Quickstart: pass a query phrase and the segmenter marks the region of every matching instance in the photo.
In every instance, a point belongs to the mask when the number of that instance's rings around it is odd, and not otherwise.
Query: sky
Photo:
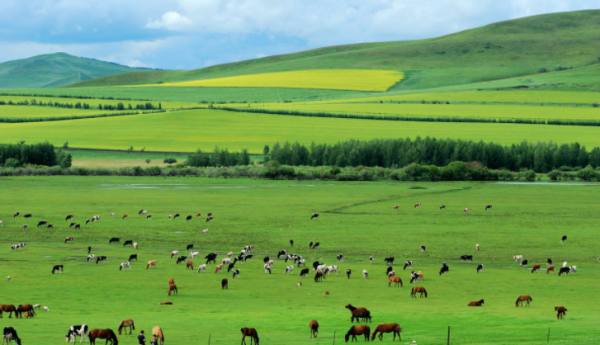
[[[109,61],[131,66],[170,69],[190,69],[272,55],[289,53],[326,46],[356,43],[420,39],[440,36],[500,21],[547,13],[600,8],[600,0],[345,0],[91,0],[0,0],[0,62],[57,52]]]

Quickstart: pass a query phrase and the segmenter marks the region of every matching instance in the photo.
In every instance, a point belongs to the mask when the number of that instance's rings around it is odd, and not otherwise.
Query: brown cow
[[[413,206],[416,208],[419,207],[420,208],[421,207],[421,203],[417,203]]]
[[[397,205],[396,206],[395,205],[393,209],[395,210],[398,210],[399,208],[399,206]]]
[[[72,237],[66,237],[65,241],[63,242],[65,243],[69,242],[73,242],[74,240],[74,238]]]
[[[311,334],[310,338],[317,338],[319,325],[317,321],[316,320],[312,320],[311,322],[310,320],[309,326]]]
[[[162,302],[158,305],[173,305],[173,303],[169,301],[165,301],[167,302]]]
[[[191,260],[187,260],[186,265],[186,269],[189,268],[193,270],[194,269],[193,266],[193,261]]]
[[[222,284],[222,289],[228,289],[228,280],[229,279],[226,278],[222,279],[221,286]]]
[[[151,267],[156,267],[157,263],[157,261],[155,260],[151,260],[153,261],[149,261],[147,265],[147,269],[149,269]]]
[[[129,216],[126,214],[124,214],[122,218],[123,219],[125,219]]]
[[[555,266],[551,265],[547,267],[546,273],[549,274],[550,271],[554,272],[552,273],[555,274],[554,269],[554,267]]]
[[[218,264],[220,265],[217,265],[215,269],[215,273],[219,273],[222,269],[223,268],[223,264]]]
[[[541,265],[539,264],[534,264],[531,272],[534,273],[541,268]]]

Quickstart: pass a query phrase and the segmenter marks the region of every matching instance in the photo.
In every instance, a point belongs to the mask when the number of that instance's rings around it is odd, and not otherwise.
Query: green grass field
[[[137,332],[161,325],[168,343],[205,343],[230,344],[240,340],[240,327],[256,327],[264,344],[331,344],[334,331],[339,344],[350,325],[346,303],[370,309],[374,326],[381,322],[397,322],[403,327],[402,340],[419,344],[446,344],[447,327],[451,325],[451,344],[545,344],[550,327],[550,343],[594,343],[600,340],[596,325],[600,312],[595,308],[598,271],[597,213],[594,207],[598,187],[578,184],[412,183],[351,183],[233,180],[215,180],[202,178],[50,177],[19,177],[2,180],[0,251],[3,277],[11,275],[11,282],[2,281],[3,303],[18,304],[31,303],[49,307],[50,312],[38,311],[35,319],[2,319],[2,324],[16,327],[24,342],[31,344],[63,341],[69,325],[86,323],[92,328],[117,328],[121,319],[134,318]],[[203,256],[208,252],[237,253],[244,245],[255,245],[255,261],[236,265],[241,271],[240,279],[232,280],[229,273],[214,274],[214,264],[210,264],[205,274],[191,271],[169,259],[169,252],[192,243]],[[311,277],[300,280],[298,267],[290,277],[283,274],[286,263],[276,259],[272,276],[263,273],[262,257],[273,257],[282,248],[305,257],[309,266],[315,260],[340,267],[341,275],[328,277],[323,283],[314,283]],[[559,268],[564,260],[578,267],[578,274],[562,277],[542,272],[534,275],[511,260],[517,253],[542,266],[551,257]],[[423,272],[425,280],[416,284],[427,288],[428,299],[410,299],[409,271],[401,270],[405,260],[414,260],[413,270]],[[388,287],[383,257],[395,256],[395,270],[405,283],[403,288]],[[191,214],[213,212],[214,222],[167,220],[167,214]],[[81,230],[69,229],[63,217],[74,213],[77,223],[99,213],[102,221],[82,226]],[[84,263],[88,244],[95,255],[108,255],[108,264]],[[139,250],[107,243],[111,236],[139,243]],[[309,341],[308,322],[316,318],[320,323],[319,339]],[[131,270],[119,271],[117,266],[135,252],[140,257]],[[515,308],[514,302],[520,294],[529,294],[534,298],[529,308]],[[167,279],[172,276],[179,288],[179,296],[167,296]],[[553,308],[562,304],[569,310],[565,320],[557,321]],[[55,229],[35,228],[35,224],[42,219],[54,223]],[[450,267],[450,275],[440,277],[437,272],[444,260]],[[467,308],[468,301],[486,299],[483,308]],[[135,215],[141,207],[155,217],[149,221]],[[66,267],[62,276],[49,273],[56,263]],[[135,344],[134,336],[123,335],[118,338],[121,344]],[[33,219],[11,218],[15,211],[33,214]],[[459,262],[459,255],[474,254],[474,263]],[[11,251],[10,245],[26,241],[26,250]],[[229,278],[229,290],[221,291],[219,282],[224,276]],[[158,268],[145,270],[145,262],[158,259]],[[321,242],[320,250],[310,250],[307,246],[312,241]],[[75,237],[73,244],[63,244],[66,235]],[[476,274],[475,265],[484,263],[484,272]],[[339,264],[334,256],[344,254],[347,260]],[[313,212],[321,213],[319,220],[308,220]],[[370,279],[362,279],[361,270],[368,269]],[[158,306],[162,301],[172,301],[174,306]],[[354,271],[349,281],[344,274],[346,269]],[[569,235],[568,243],[559,243],[562,235]],[[419,245],[427,245],[427,253],[420,253]],[[423,208],[413,209],[414,202],[422,202]],[[495,206],[491,211],[483,211],[486,204]],[[473,211],[465,215],[461,209],[471,207]],[[369,255],[375,256],[375,264],[368,263]],[[124,212],[131,216],[126,220],[119,219]],[[25,232],[21,228],[25,222],[31,226]],[[447,209],[439,212],[438,205],[445,204]],[[289,239],[295,240],[295,248],[290,248]],[[478,242],[482,251],[473,251]],[[209,234],[199,234],[206,227]],[[203,260],[193,259],[196,266]],[[118,217],[107,217],[113,211]]]

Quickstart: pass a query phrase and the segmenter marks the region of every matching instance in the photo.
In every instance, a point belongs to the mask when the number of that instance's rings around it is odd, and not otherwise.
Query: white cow
[[[197,257],[199,256],[199,252],[197,251],[193,252],[190,252],[189,256],[187,257],[190,259],[194,259],[192,258]]]
[[[208,233],[209,230],[207,229],[203,229],[205,230],[202,230],[201,234],[205,234]]]
[[[286,274],[293,274],[294,266],[292,265],[287,267],[286,266],[285,273]]]
[[[517,255],[513,256],[513,258],[515,262],[520,261],[524,260],[523,259],[523,255]]]
[[[113,217],[115,216],[115,213],[109,213],[111,214],[108,216]]]
[[[95,255],[93,254],[89,254],[86,260],[86,262],[94,261],[93,260],[95,259]]]
[[[336,277],[338,273],[338,267],[334,265],[332,266],[328,266],[326,267],[327,273],[328,276],[329,274],[329,273],[333,271],[334,272],[335,272]]]
[[[0,220],[0,227],[3,226],[3,221]]]
[[[322,265],[318,265],[316,270],[317,272],[321,272],[327,268],[327,265],[323,264]]]
[[[231,262],[231,258],[227,257],[229,258],[225,258],[222,260],[222,264],[224,265],[226,264],[230,264]]]
[[[563,267],[567,267],[568,263],[567,265],[567,261],[566,261],[564,262],[563,263]]]
[[[368,272],[367,270],[363,270],[363,277],[364,279],[368,279]]]
[[[49,312],[49,308],[46,306],[44,306],[43,309],[44,311]]]
[[[203,264],[199,266],[197,272],[197,273],[204,272],[205,272],[206,268],[206,264]]]

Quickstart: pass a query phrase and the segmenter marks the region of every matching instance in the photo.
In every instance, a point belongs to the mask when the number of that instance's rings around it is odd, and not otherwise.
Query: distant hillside
[[[291,54],[268,57],[186,71],[140,71],[108,76],[69,85],[75,87],[149,84],[160,82],[173,82],[269,72],[331,68],[387,69],[404,71],[407,79],[390,90],[416,89],[481,82],[534,74],[543,69],[553,71],[560,67],[580,67],[600,63],[600,10],[583,11],[548,14],[501,22],[437,38],[423,40],[357,44],[328,47]]]
[[[56,53],[52,54],[40,55],[29,58],[0,63],[0,88],[39,88],[56,87],[114,74],[135,71],[140,69],[98,60],[73,56],[65,53]]]

